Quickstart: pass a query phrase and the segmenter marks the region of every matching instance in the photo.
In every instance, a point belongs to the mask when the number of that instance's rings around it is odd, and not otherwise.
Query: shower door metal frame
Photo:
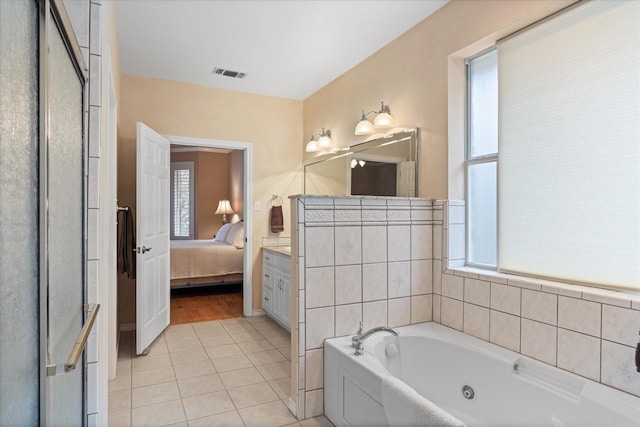
[[[49,357],[50,336],[49,331],[49,215],[48,207],[49,187],[48,175],[49,171],[49,163],[48,151],[50,136],[50,83],[49,78],[50,68],[49,51],[50,35],[52,31],[59,31],[63,40],[82,87],[82,166],[82,212],[82,268],[83,298],[86,307],[87,284],[86,269],[87,243],[87,201],[88,141],[86,116],[88,71],[83,59],[80,48],[62,0],[35,0],[38,6],[39,12],[38,36],[39,40],[38,56],[39,68],[39,144],[38,156],[39,170],[39,248],[39,318],[40,360],[39,365],[40,399],[40,425],[50,425],[50,417],[51,409],[49,404],[50,392],[47,366],[51,364]],[[87,423],[86,414],[86,368],[85,357],[81,357],[81,364],[83,372],[82,409],[83,424]],[[82,307],[85,314],[82,322],[86,321],[86,309]],[[52,29],[52,20],[56,28]]]

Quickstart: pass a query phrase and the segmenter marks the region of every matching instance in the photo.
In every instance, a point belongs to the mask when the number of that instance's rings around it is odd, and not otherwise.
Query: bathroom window
[[[171,239],[193,239],[194,233],[194,162],[171,162],[171,169]]]
[[[640,2],[583,2],[553,17],[502,40],[493,49],[467,59],[467,138],[466,145],[467,264],[497,268],[502,272],[617,288],[640,289],[640,146],[640,84],[637,71],[640,67],[640,40],[637,36],[637,17],[640,13]]]
[[[466,61],[467,73],[467,132],[466,165],[467,225],[467,263],[474,266],[497,267],[497,180],[498,148],[498,74],[497,54],[495,48],[470,58]]]

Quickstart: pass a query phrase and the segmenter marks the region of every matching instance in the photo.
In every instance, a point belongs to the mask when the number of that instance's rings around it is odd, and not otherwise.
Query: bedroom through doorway
[[[225,147],[175,144],[172,138],[170,158],[170,202],[168,207],[170,222],[170,285],[171,289],[170,310],[170,321],[171,325],[243,317],[243,294],[245,255],[244,193],[245,189],[245,150]]]

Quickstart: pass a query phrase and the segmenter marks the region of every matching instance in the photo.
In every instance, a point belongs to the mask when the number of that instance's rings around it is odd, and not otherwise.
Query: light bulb
[[[352,159],[350,163],[352,169],[355,168],[358,163],[359,162],[355,159]]]
[[[306,147],[306,152],[317,152],[318,150],[318,144],[315,140],[311,139],[307,144]]]
[[[373,133],[375,129],[373,124],[365,118],[364,117],[357,125],[355,129],[355,134],[358,135],[365,135]]]
[[[320,137],[318,141],[318,147],[321,149],[327,148],[331,146],[332,142],[330,138],[328,136],[324,135]]]
[[[374,120],[374,121],[373,125],[378,128],[387,128],[393,126],[394,122],[394,121],[393,117],[389,114],[383,111],[384,112],[379,113]]]

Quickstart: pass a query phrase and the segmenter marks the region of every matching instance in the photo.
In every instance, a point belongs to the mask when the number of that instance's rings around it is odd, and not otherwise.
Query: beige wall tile
[[[411,263],[411,295],[418,295],[433,293],[433,265],[432,260],[413,260]]]
[[[322,347],[324,338],[335,336],[334,321],[334,317],[335,311],[333,306],[328,308],[309,309],[306,313],[306,350]]]
[[[387,300],[380,301],[363,303],[363,328],[368,329],[379,326],[387,326]]]
[[[388,298],[395,298],[409,296],[411,293],[411,262],[388,262]]]
[[[463,300],[464,294],[464,277],[456,276],[452,274],[443,274],[442,279],[442,294],[443,296],[459,300]]]
[[[490,309],[468,303],[464,303],[464,321],[463,332],[489,342]]]
[[[594,337],[560,328],[558,330],[557,367],[567,370],[594,380],[599,382],[600,376],[600,340]]]
[[[639,339],[638,335],[640,327],[640,313],[634,310],[621,308],[608,305],[602,305],[602,338],[611,341],[629,346],[635,346]]]
[[[359,325],[362,320],[362,304],[358,303],[359,304],[352,304],[336,306],[335,309],[335,336],[353,335],[358,329]]]
[[[306,275],[305,298],[306,308],[312,308],[330,306],[335,303],[334,296],[334,267],[320,267],[316,268],[306,268]]]
[[[433,296],[430,294],[426,295],[411,296],[411,323],[415,323],[428,322],[432,320]]]
[[[521,289],[516,287],[504,285],[496,283],[491,283],[491,309],[500,311],[519,316],[520,315],[521,297]]]
[[[433,247],[432,240],[433,236],[432,229],[432,225],[411,225],[411,259],[415,260],[422,259],[433,259]]]
[[[335,227],[335,265],[341,265],[358,264],[362,263],[361,247],[362,243],[361,226],[352,227],[348,226],[343,227]]]
[[[362,274],[363,278],[362,283],[363,290],[362,293],[363,301],[373,301],[387,298],[387,263],[378,263],[374,264],[366,264],[362,266]]]
[[[533,321],[523,318],[521,321],[521,353],[554,366],[556,365],[557,335],[557,327],[538,322]]]
[[[410,254],[411,245],[410,226],[406,225],[389,225],[387,228],[388,238],[388,252],[387,256],[389,261],[407,261],[411,259],[411,252]]]
[[[466,302],[485,307],[489,307],[490,305],[491,286],[489,282],[468,278],[464,278],[464,301]]]
[[[322,348],[317,350],[311,350],[306,352],[306,358],[305,363],[306,365],[305,382],[307,390],[313,390],[323,388],[323,352]]]
[[[408,297],[406,298],[402,298],[392,299],[388,300],[388,326],[394,327],[407,325],[410,324],[410,298]]]
[[[601,304],[563,296],[559,296],[558,303],[558,326],[570,330],[583,333],[594,336],[599,337],[601,332]]]
[[[635,360],[635,348],[614,343],[602,340],[602,382],[613,387],[617,388],[640,397],[640,374],[636,373]]]
[[[311,267],[332,266],[334,263],[334,227],[306,227],[305,230],[306,235],[305,238],[305,258],[307,267]]]
[[[490,342],[512,350],[518,352],[520,351],[520,318],[518,317],[498,311],[492,310],[490,312]]]
[[[311,391],[306,392],[305,401],[305,414],[306,418],[319,416],[323,414],[324,408],[323,393],[323,389],[319,390]]]
[[[463,330],[463,302],[458,300],[453,299],[443,296],[441,300],[441,323],[446,326],[448,326],[461,331]]]
[[[522,292],[522,317],[545,323],[552,325],[557,325],[557,310],[558,304],[557,299],[557,295],[553,294],[523,289]]]
[[[387,226],[371,226],[363,225],[362,230],[362,259],[363,263],[372,263],[387,262]]]
[[[359,263],[358,265],[338,266],[335,267],[335,303],[338,305],[358,302],[362,302],[362,267]]]

